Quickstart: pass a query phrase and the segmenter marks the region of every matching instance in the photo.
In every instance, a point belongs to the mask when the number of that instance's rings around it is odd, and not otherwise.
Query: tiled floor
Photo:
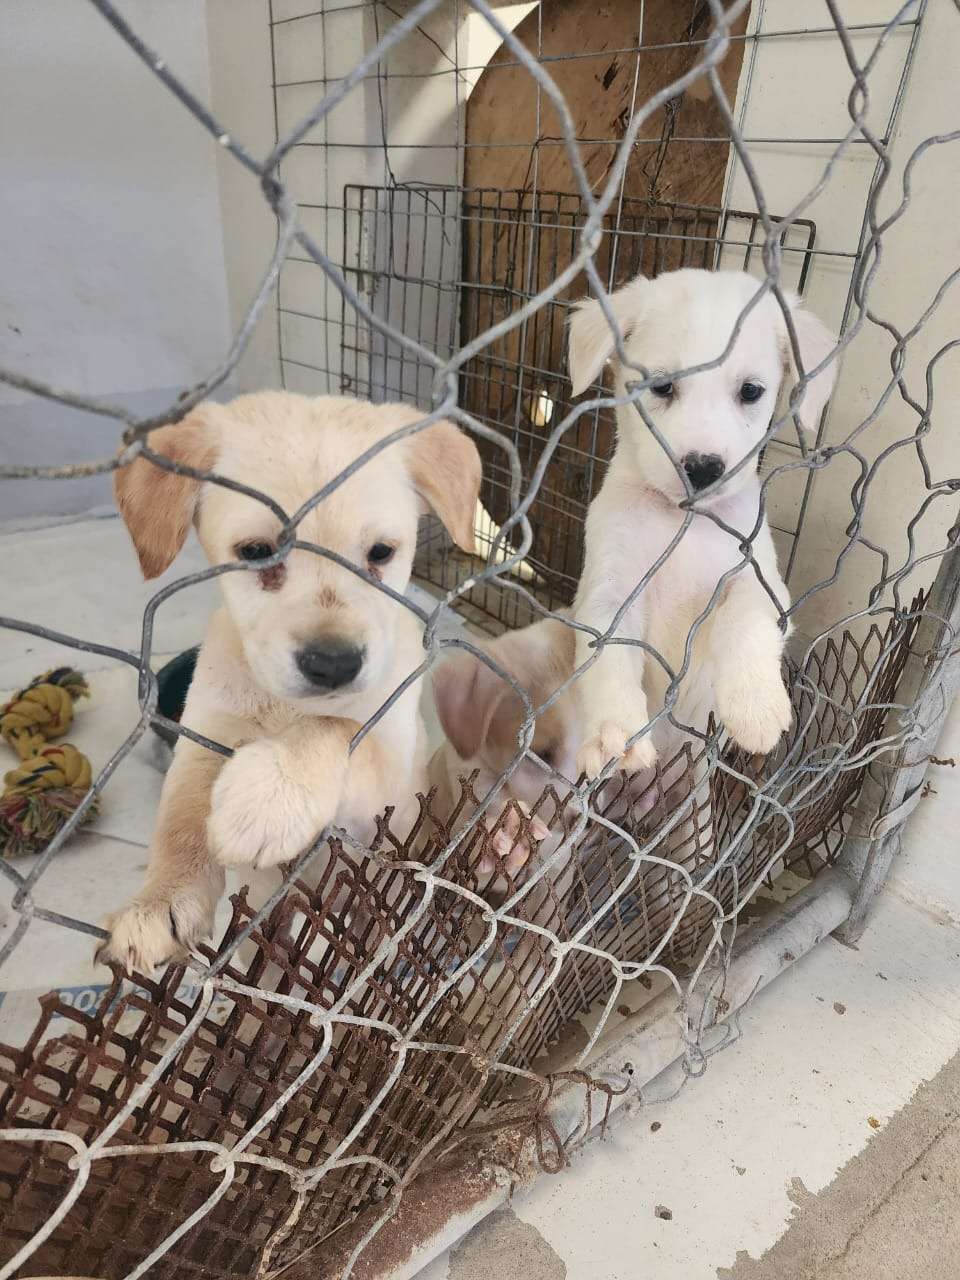
[[[646,1090],[644,1106],[615,1124],[607,1140],[589,1147],[566,1175],[544,1179],[425,1272],[425,1280],[462,1280],[505,1270],[521,1280],[713,1280],[719,1269],[735,1267],[739,1253],[756,1258],[779,1240],[797,1208],[830,1183],[960,1048],[960,769],[938,768],[933,792],[919,808],[888,889],[857,951],[829,940],[756,998],[742,1018],[744,1037],[713,1060],[703,1079],[689,1083],[678,1098],[662,1105],[655,1100],[673,1090],[674,1076]],[[132,552],[116,519],[0,536],[4,562],[3,613],[133,651],[139,646],[141,611],[158,584],[142,584]],[[37,901],[76,916],[97,918],[127,898],[140,882],[160,784],[152,743],[141,742],[121,764],[105,791],[102,813],[38,885]],[[10,688],[63,661],[80,666],[91,677],[92,697],[79,705],[72,739],[100,766],[137,722],[135,677],[129,666],[0,628],[0,688]],[[37,992],[61,985],[87,991],[106,976],[94,968],[89,940],[34,922],[1,978],[0,1039],[15,1038],[35,1017]],[[155,644],[158,659],[198,642],[216,587],[205,584],[174,595],[159,609]],[[887,1272],[879,1242],[871,1256],[869,1232],[859,1240],[867,1270],[750,1271],[744,1256],[731,1275],[912,1280],[913,1271]],[[871,1176],[888,1198],[896,1195],[897,1162],[881,1158]],[[960,757],[960,709],[956,708],[937,754]],[[15,924],[0,884],[0,941]],[[177,563],[176,574],[201,566],[194,547]],[[656,1218],[655,1205],[669,1206],[672,1219]],[[935,1228],[920,1218],[918,1234]],[[902,1112],[909,1144],[909,1108]]]

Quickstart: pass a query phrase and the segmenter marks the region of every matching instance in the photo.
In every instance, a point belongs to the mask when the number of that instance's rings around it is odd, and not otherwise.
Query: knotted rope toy
[[[20,757],[19,765],[4,775],[5,788],[0,798],[0,856],[13,858],[41,852],[78,807],[90,786],[92,774],[89,760],[72,744],[48,745],[50,740],[64,736],[72,723],[75,700],[89,695],[88,685],[81,672],[65,667],[46,672],[17,693],[0,709],[0,734]],[[83,823],[96,816],[96,800],[84,813]]]

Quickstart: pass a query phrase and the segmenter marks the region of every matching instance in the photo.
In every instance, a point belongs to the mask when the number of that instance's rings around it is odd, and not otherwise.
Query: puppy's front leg
[[[353,720],[330,718],[304,718],[277,735],[252,741],[239,748],[222,770],[213,789],[207,832],[213,855],[222,866],[247,865],[260,869],[291,861],[316,839],[323,828],[334,822],[344,801],[350,762],[348,745],[360,726]]]
[[[790,725],[792,717],[791,703],[781,675],[785,636],[779,627],[776,609],[751,569],[745,567],[729,584],[716,610],[709,632],[710,653],[715,672],[714,691],[717,714],[737,744],[752,754],[767,754],[773,750]]]
[[[110,936],[99,950],[99,958],[120,963],[128,971],[148,972],[173,959],[181,959],[212,931],[215,908],[224,888],[224,873],[208,855],[206,828],[212,787],[226,760],[222,755],[182,737],[163,785],[155,828],[151,843],[146,883],[133,902],[107,919]],[[225,716],[208,719],[198,729],[211,739],[229,747],[238,740],[245,727],[241,721]]]
[[[642,681],[644,652],[635,645],[607,644],[593,665],[579,676],[574,685],[580,706],[583,737],[577,760],[578,770],[590,777],[596,776],[610,760],[622,758],[622,768],[630,772],[651,766],[656,758],[656,751],[649,733],[640,738],[628,751],[626,745],[629,738],[644,727],[650,718]],[[583,582],[575,611],[577,619],[604,633],[608,630],[621,603],[609,582],[584,586]],[[642,640],[645,621],[645,605],[639,600],[631,609],[616,634]],[[577,631],[575,661],[579,668],[595,653],[588,634]]]

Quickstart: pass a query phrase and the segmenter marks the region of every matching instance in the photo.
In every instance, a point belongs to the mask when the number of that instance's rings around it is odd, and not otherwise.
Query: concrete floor
[[[819,1195],[813,1195],[795,1178],[788,1193],[795,1205],[790,1225],[780,1239],[757,1260],[743,1250],[732,1267],[715,1270],[718,1280],[923,1280],[960,1275],[960,1213],[960,1055],[956,1055],[870,1142]],[[505,1207],[470,1233],[431,1274],[448,1276],[449,1280],[487,1280],[491,1275],[510,1274],[529,1280],[560,1280],[589,1272],[568,1265],[543,1234],[515,1209]],[[621,1274],[640,1277],[671,1274],[653,1262]],[[615,1275],[601,1252],[589,1273],[599,1278]]]
[[[960,1275],[957,1241],[960,1180],[960,930],[886,893],[856,952],[829,939],[758,996],[741,1019],[743,1036],[671,1102],[657,1103],[681,1082],[673,1070],[645,1090],[645,1106],[614,1122],[606,1139],[592,1143],[568,1171],[517,1195],[496,1222],[484,1222],[452,1251],[423,1272],[420,1280],[466,1280],[495,1273],[504,1251],[529,1259],[526,1269],[507,1272],[531,1280],[912,1280]],[[658,1216],[658,1205],[671,1211],[669,1220]]]
[[[741,1017],[743,1036],[668,1103],[680,1079],[668,1072],[561,1176],[543,1178],[422,1272],[422,1280],[474,1280],[502,1275],[528,1280],[902,1280],[960,1276],[960,861],[960,770],[942,766],[931,773],[932,790],[912,819],[892,878],[856,951],[829,940],[756,997]],[[4,573],[3,611],[95,640],[136,648],[141,610],[157,584],[142,584],[122,529],[114,519],[0,536]],[[125,900],[140,881],[160,777],[148,745],[140,745],[112,778],[100,817],[37,892],[40,903],[76,914],[99,915]],[[13,687],[55,663],[71,661],[93,676],[93,697],[79,706],[73,739],[100,766],[137,718],[132,671],[98,655],[72,653],[43,641],[0,630],[0,687]],[[15,1040],[35,1019],[37,992],[57,986],[92,999],[106,972],[93,967],[88,940],[35,922],[0,979],[0,1039]],[[171,597],[159,611],[156,650],[160,656],[198,641],[215,589],[205,585]],[[960,707],[955,707],[937,755],[960,758]],[[67,599],[50,599],[50,574],[72,585]],[[16,921],[0,901],[0,943]],[[199,564],[195,548],[177,566],[178,575]]]
[[[758,1261],[741,1254],[733,1268],[717,1271],[722,1280],[871,1280],[882,1275],[907,1279],[957,1275],[960,1245],[960,1055],[955,1055],[934,1078],[921,1086],[914,1097],[818,1197],[796,1187],[797,1210],[788,1231]]]

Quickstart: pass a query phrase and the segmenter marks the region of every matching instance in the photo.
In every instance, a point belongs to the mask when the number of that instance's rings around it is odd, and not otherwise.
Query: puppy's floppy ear
[[[440,420],[407,439],[409,468],[415,489],[428,508],[438,516],[458,547],[472,555],[476,549],[474,527],[482,473],[481,459],[474,442],[451,422]]]
[[[144,577],[151,580],[167,569],[182,547],[194,516],[202,481],[162,469],[143,456],[137,456],[133,461],[114,472],[114,494],[119,511],[133,541]],[[213,468],[218,454],[219,431],[214,421],[215,407],[202,403],[181,422],[157,428],[148,434],[146,441],[150,449],[178,464],[205,471]]]
[[[577,396],[598,379],[605,363],[616,351],[615,335],[598,300],[589,299],[578,303],[569,323],[568,364],[573,396]],[[648,281],[641,276],[608,297],[609,307],[624,340],[635,330],[642,317],[642,300]]]
[[[815,369],[837,345],[837,338],[818,317],[803,307],[799,296],[790,290],[785,290],[805,375]],[[835,384],[838,370],[838,362],[835,357],[828,366],[806,385],[795,411],[802,427],[807,430],[815,430]],[[799,378],[786,325],[776,299],[771,299],[776,309],[785,360],[790,376],[790,390]]]

